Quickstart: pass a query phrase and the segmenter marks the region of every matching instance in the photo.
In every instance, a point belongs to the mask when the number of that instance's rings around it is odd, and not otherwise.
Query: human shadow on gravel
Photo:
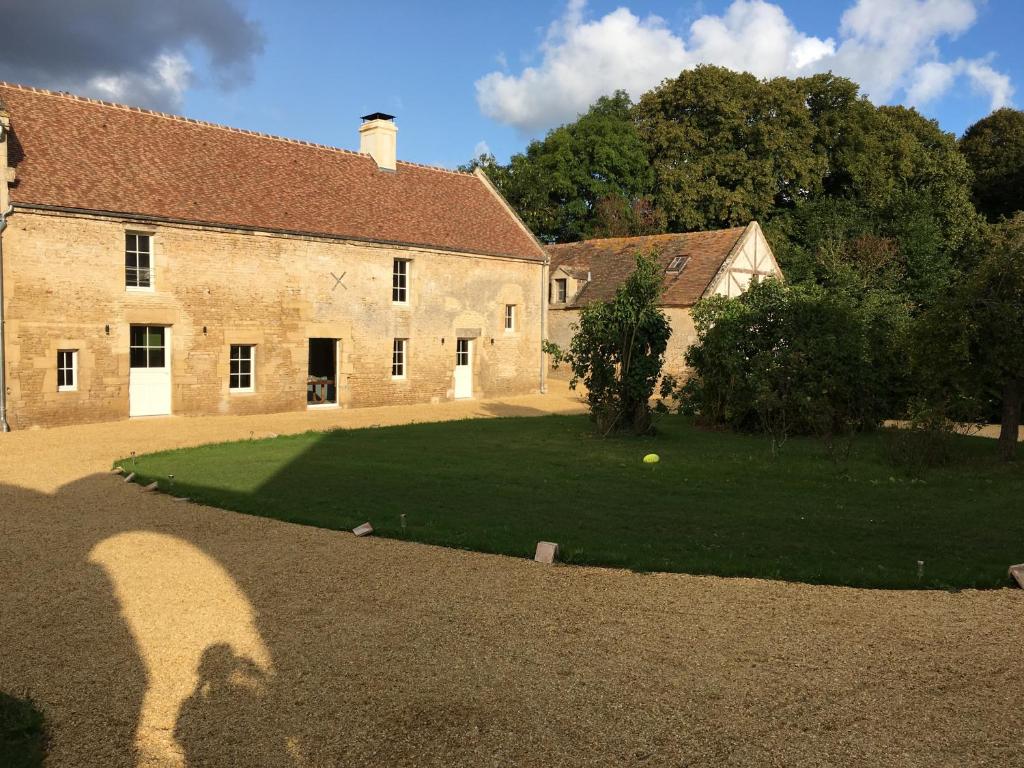
[[[301,764],[300,739],[294,735],[301,717],[283,720],[275,712],[287,686],[272,673],[274,652],[262,643],[249,600],[226,568],[204,547],[210,534],[196,514],[165,496],[144,495],[140,488],[107,474],[97,474],[63,486],[54,495],[0,483],[0,689],[25,693],[36,701],[49,721],[51,764],[111,768],[147,765],[224,766],[289,766]],[[258,663],[234,649],[232,642],[254,649]]]
[[[207,648],[199,662],[197,687],[179,711],[173,737],[183,749],[186,767],[258,765],[265,768],[294,766],[298,755],[298,746],[281,728],[268,690],[269,676],[250,660],[235,653],[228,644],[216,644]]]

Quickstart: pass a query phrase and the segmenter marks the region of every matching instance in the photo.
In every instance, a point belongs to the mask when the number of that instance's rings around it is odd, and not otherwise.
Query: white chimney
[[[359,129],[360,139],[360,152],[371,155],[380,169],[392,171],[396,170],[397,150],[397,135],[398,129],[394,122],[394,116],[378,112],[363,116],[363,122]]]

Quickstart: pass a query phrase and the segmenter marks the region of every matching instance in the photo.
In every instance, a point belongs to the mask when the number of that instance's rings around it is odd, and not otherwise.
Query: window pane
[[[137,236],[133,234],[126,234],[126,250],[133,250],[133,251],[137,249]]]
[[[148,260],[148,255],[150,251],[150,236],[146,235],[136,235],[137,245],[137,250],[141,253],[147,254],[147,262]]]
[[[147,344],[151,347],[163,347],[164,343],[164,328],[162,327],[153,326],[147,329]]]
[[[163,348],[150,348],[149,353],[149,368],[161,368],[165,366],[165,353]]]
[[[144,368],[148,367],[147,362],[146,349],[141,347],[132,347],[130,350],[130,366],[133,368]]]

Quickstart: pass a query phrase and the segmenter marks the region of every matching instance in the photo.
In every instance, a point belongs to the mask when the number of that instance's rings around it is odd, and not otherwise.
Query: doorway
[[[308,352],[307,401],[308,406],[337,405],[337,377],[338,339],[310,338]]]
[[[171,413],[171,365],[170,344],[171,328],[163,326],[131,325],[130,333],[129,417],[168,415]]]
[[[456,358],[454,392],[454,397],[458,399],[473,398],[473,390],[472,353],[473,344],[471,338],[458,338],[456,348]]]

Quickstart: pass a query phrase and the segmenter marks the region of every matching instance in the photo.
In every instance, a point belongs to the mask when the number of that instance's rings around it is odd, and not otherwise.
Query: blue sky
[[[27,63],[0,54],[0,79],[23,80],[172,110],[203,119],[350,148],[357,146],[358,116],[378,109],[398,115],[400,158],[450,167],[467,160],[484,144],[503,160],[550,127],[570,118],[598,95],[622,86],[636,95],[670,74],[703,61],[741,68],[766,76],[834,69],[861,81],[876,102],[911,103],[956,134],[999,104],[1024,104],[1024,53],[1018,37],[1024,28],[1024,1],[1012,0],[714,0],[670,2],[666,0],[525,0],[512,4],[469,2],[283,3],[266,0],[192,0],[180,2],[182,17],[159,26],[143,16],[147,2],[126,3],[116,21],[130,26],[137,11],[138,60],[106,61],[102,45],[88,58],[67,62],[63,69],[43,58]],[[24,4],[24,27],[31,27],[33,10],[48,3],[44,0]],[[66,34],[72,42],[86,21],[69,19]],[[117,0],[82,0],[110,12]],[[46,56],[35,43],[23,56]],[[49,51],[69,48],[58,41]]]

